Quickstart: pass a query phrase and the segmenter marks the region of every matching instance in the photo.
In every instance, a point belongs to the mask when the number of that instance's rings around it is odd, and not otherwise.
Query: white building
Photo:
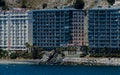
[[[26,50],[25,43],[28,42],[29,42],[28,35],[29,31],[27,30],[29,29],[28,26],[29,25],[28,22],[28,11],[27,11],[24,9],[12,9],[14,10],[6,11],[0,11],[0,49],[9,50]]]

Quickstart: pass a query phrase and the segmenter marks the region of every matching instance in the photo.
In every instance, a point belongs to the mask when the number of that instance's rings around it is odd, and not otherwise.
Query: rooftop
[[[111,6],[105,7],[99,6],[94,8],[88,9],[91,10],[116,10],[120,9],[120,7]]]

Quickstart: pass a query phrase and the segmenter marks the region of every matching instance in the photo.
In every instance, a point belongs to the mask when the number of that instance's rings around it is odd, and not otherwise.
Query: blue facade
[[[88,36],[89,46],[90,48],[99,49],[106,48],[104,47],[111,49],[119,49],[120,47],[120,9],[114,8],[92,8],[94,9],[89,9],[88,14],[89,15],[88,18],[89,19],[88,22]]]
[[[64,46],[72,43],[73,38],[72,37],[73,21],[72,22],[73,18],[73,11],[77,11],[74,9],[50,9],[52,10],[48,9],[50,10],[35,10],[31,11],[32,16],[33,34],[33,45],[39,47],[55,47]],[[79,10],[79,12],[84,12],[81,10]]]

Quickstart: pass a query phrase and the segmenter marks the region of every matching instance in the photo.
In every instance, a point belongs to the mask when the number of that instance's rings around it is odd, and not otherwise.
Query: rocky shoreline
[[[0,64],[39,64],[40,60],[29,59],[25,59],[21,60],[11,59],[7,60],[1,59],[0,62]]]
[[[43,62],[39,59],[30,59],[16,60],[14,59],[13,61],[12,59],[8,60],[1,59],[0,62],[0,64],[37,64],[52,65],[81,65],[96,66],[120,66],[120,58],[73,58],[65,57],[64,59],[60,60],[58,61],[60,62],[51,63],[47,62]]]
[[[120,58],[67,58],[63,59],[63,61],[64,63],[62,64],[67,64],[78,65],[86,65],[93,66],[91,65],[100,66],[120,66]]]

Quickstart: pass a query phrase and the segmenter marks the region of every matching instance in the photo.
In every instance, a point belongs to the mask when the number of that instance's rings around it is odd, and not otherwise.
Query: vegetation
[[[84,0],[76,0],[76,1],[73,6],[74,8],[79,9],[83,9],[85,4]]]
[[[41,59],[43,55],[42,50],[43,52],[43,48],[36,47],[35,46],[33,51],[32,49],[32,55],[33,59]]]
[[[107,0],[110,5],[113,5],[115,2],[115,0]]]
[[[27,0],[22,0],[21,8],[27,8],[27,4],[26,6],[27,3]]]
[[[41,5],[43,6],[42,7],[43,9],[47,7],[47,4],[45,3]]]
[[[15,59],[20,55],[16,53],[15,53],[11,53],[10,56],[11,59]]]
[[[5,59],[6,58],[15,59],[19,58],[18,59],[20,58],[25,59],[41,59],[42,58],[44,53],[41,51],[44,51],[43,48],[39,48],[39,47],[32,46],[33,48],[33,49],[30,53],[27,51],[8,51],[10,52],[0,49],[0,58],[4,58]],[[84,46],[82,49],[82,55],[81,53],[80,57],[85,57],[89,55],[89,57],[120,57],[120,49],[116,50],[111,50],[106,47],[102,49],[98,50],[93,50],[88,47],[89,46]],[[67,52],[71,54],[76,54],[76,47],[68,46],[70,47],[63,48],[65,47],[60,47],[56,48],[55,53],[50,57],[52,58],[57,55],[59,54],[60,55],[63,57],[65,56],[63,52],[65,50],[69,51]],[[30,46],[26,43],[26,44],[28,47]]]
[[[32,54],[30,53],[25,52],[27,51],[15,51],[17,52],[13,52],[10,54],[10,58],[13,59],[19,58],[28,59],[32,59]]]
[[[0,0],[0,8],[1,6],[3,10],[8,10],[9,9],[7,5],[6,4],[5,0]]]
[[[2,7],[2,10],[9,10],[8,6],[6,5]]]
[[[62,47],[59,47],[55,49],[57,50],[59,54],[63,54],[61,53],[66,49]]]
[[[8,52],[4,50],[0,49],[0,58],[5,58],[8,54]]]
[[[0,0],[0,7],[2,7],[6,5],[5,1],[4,0]]]
[[[86,17],[87,15],[87,10],[84,10],[84,13]]]
[[[69,46],[65,49],[68,51],[68,54],[76,54],[76,50],[77,48],[73,46]]]
[[[88,46],[84,46],[82,49],[82,55],[81,53],[80,57],[84,57],[88,55],[90,56],[88,57],[120,57],[120,50],[119,49],[117,50],[108,49],[107,47],[102,48],[104,49],[94,50],[90,49]]]
[[[108,49],[106,46],[105,48],[98,50],[89,50],[90,57],[120,57],[120,50],[119,49],[117,50]]]
[[[56,49],[58,54],[61,54],[62,57],[65,57],[65,54],[62,52],[66,49],[63,47],[59,47]]]
[[[26,59],[41,59],[43,55],[43,53],[39,50],[34,50],[30,53],[29,53],[26,51],[16,51],[11,53],[10,56],[11,59],[21,58]]]
[[[19,59],[23,58],[21,59],[41,59],[43,55],[42,51],[43,49],[42,48],[34,47],[32,51],[30,52],[27,51],[29,50],[25,51],[20,50],[22,51],[8,51],[0,49],[0,58],[6,58],[9,59],[7,58],[14,59],[21,58]],[[30,48],[33,46],[30,46],[27,42],[26,45],[29,49]]]
[[[83,55],[89,55],[90,49],[88,46],[84,46],[82,49]]]
[[[31,51],[31,47],[33,47],[27,42],[26,41],[25,45],[27,49],[28,53],[29,52]]]

